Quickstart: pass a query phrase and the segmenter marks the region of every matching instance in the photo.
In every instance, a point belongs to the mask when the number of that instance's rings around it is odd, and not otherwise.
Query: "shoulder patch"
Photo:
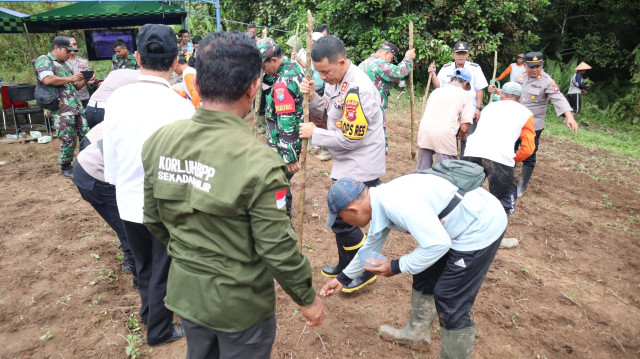
[[[344,101],[344,111],[342,121],[340,127],[344,136],[350,139],[359,140],[365,137],[368,126],[368,122],[364,114],[360,101],[359,92],[357,88],[349,90]]]
[[[479,67],[479,65],[477,63],[469,62],[470,65],[475,67]]]
[[[451,66],[453,63],[448,63],[444,65],[443,64],[443,68]]]
[[[557,84],[555,83],[557,82],[552,82],[551,81],[550,86],[552,86],[555,91],[555,92],[559,92],[559,88]]]
[[[295,112],[295,102],[284,82],[279,82],[275,84],[273,92],[275,111],[278,115],[291,113]]]
[[[524,77],[518,77],[517,80],[522,81],[524,81]]]

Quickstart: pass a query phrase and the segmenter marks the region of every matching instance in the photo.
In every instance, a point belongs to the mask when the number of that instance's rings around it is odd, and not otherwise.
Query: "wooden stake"
[[[491,82],[491,84],[495,84],[496,80],[497,66],[497,50],[495,50],[494,55],[494,65],[493,74]],[[490,97],[490,103],[493,102],[493,94],[491,94]]]
[[[415,121],[414,110],[414,84],[413,75],[414,71],[412,70],[409,74],[409,82],[410,100],[411,122],[411,158],[415,160],[416,154]],[[413,41],[414,43],[413,34],[414,31],[413,26],[413,22],[409,22],[409,50],[413,49]]]
[[[298,211],[297,226],[296,226],[300,252],[302,251],[303,237],[303,229],[304,207],[306,183],[306,163],[308,139],[302,139],[300,160],[300,186]],[[311,81],[311,50],[313,43],[312,36],[314,21],[310,9],[307,12],[307,27],[306,58],[306,77],[307,81]],[[305,94],[303,102],[303,113],[304,123],[309,123],[309,94]]]
[[[256,95],[256,99],[254,102],[255,107],[254,108],[254,126],[253,131],[254,137],[257,137],[258,127],[258,121],[259,113],[261,105],[262,97],[262,92],[263,92],[262,88],[264,73],[262,70],[260,76],[261,81],[260,86]],[[262,37],[263,39],[267,37],[267,28],[265,27],[262,32]]]
[[[430,73],[429,76],[428,81],[425,93],[423,97],[422,104],[422,111],[421,115],[423,115],[425,110],[431,84],[432,76]],[[435,62],[432,62],[431,65],[435,65]]]

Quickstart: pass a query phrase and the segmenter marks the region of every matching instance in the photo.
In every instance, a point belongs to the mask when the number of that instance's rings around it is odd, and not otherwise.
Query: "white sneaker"
[[[519,243],[518,239],[514,238],[503,238],[500,244],[499,248],[511,248],[516,247]]]

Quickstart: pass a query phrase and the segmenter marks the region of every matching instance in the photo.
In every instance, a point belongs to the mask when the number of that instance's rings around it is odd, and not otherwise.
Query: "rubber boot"
[[[377,276],[372,273],[366,270],[362,275],[354,279],[346,286],[342,290],[342,292],[349,293],[356,291],[373,282],[377,279]]]
[[[317,158],[321,161],[327,161],[332,159],[332,158],[331,154],[328,149],[324,148],[321,148],[317,151],[316,152]]]
[[[379,332],[381,333],[381,337],[389,341],[410,345],[425,346],[431,343],[430,331],[437,314],[433,295],[423,294],[413,288],[411,299],[411,308],[409,322],[404,328],[398,329],[384,325],[379,327]]]
[[[441,350],[440,359],[471,359],[475,338],[476,327],[475,322],[471,321],[471,326],[462,329],[448,330],[444,328],[441,328]]]
[[[525,191],[527,189],[528,183],[531,177],[535,167],[525,166],[523,166],[521,172],[521,176],[517,186],[517,196],[520,197]]]
[[[337,243],[338,253],[339,258],[337,266],[324,266],[321,271],[321,274],[326,277],[332,278],[335,277],[343,271],[355,256],[357,249],[349,251],[345,250],[343,246]]]

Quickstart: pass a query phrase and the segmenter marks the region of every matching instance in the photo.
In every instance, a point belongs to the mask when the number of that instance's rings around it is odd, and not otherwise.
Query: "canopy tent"
[[[80,2],[28,17],[23,20],[29,32],[56,32],[62,30],[123,27],[130,26],[141,26],[148,23],[173,24],[181,24],[187,14],[186,10],[173,6],[157,2],[143,1],[109,1],[93,2]]]
[[[21,33],[24,31],[23,24],[23,18],[27,17],[30,15],[16,11],[0,7],[0,33]]]

